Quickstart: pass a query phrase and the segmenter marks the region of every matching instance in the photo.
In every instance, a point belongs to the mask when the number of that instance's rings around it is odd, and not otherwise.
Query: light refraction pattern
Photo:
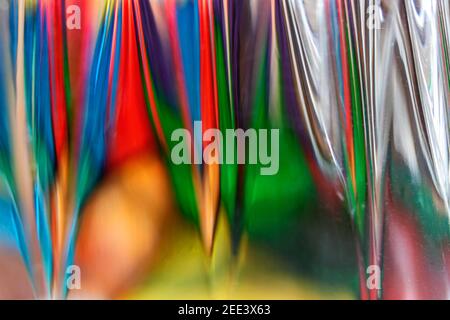
[[[441,0],[0,0],[0,298],[146,298],[375,299],[450,299],[450,1]],[[272,177],[259,174],[263,164],[173,164],[171,152],[177,143],[170,138],[175,129],[186,128],[195,136],[195,150],[208,147],[195,132],[195,122],[202,121],[203,129],[279,129],[279,172]],[[222,152],[239,154],[249,150],[225,148]]]

